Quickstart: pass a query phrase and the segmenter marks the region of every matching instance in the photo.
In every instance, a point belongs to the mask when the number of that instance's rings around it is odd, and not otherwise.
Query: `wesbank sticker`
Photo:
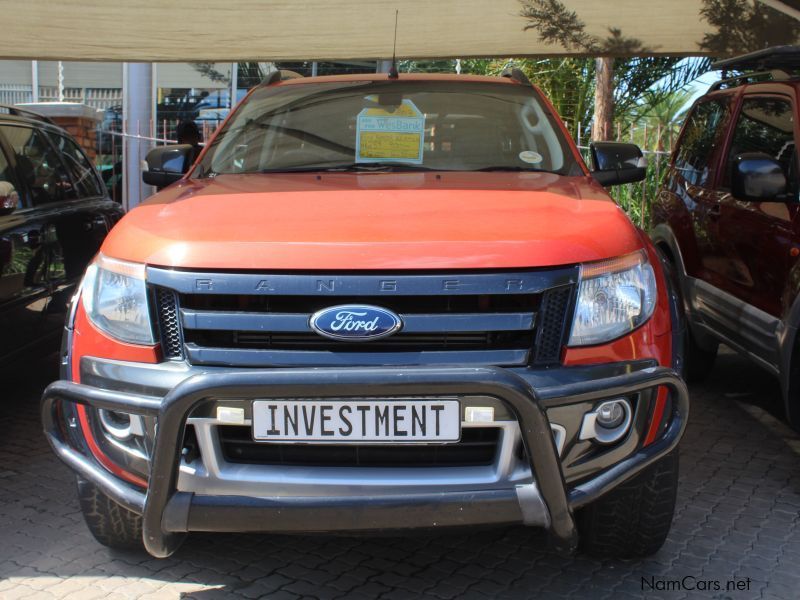
[[[379,107],[365,108],[358,114],[356,138],[356,162],[363,163],[388,161],[418,164],[423,163],[423,148],[425,117],[411,100],[406,99],[392,112],[389,108]]]

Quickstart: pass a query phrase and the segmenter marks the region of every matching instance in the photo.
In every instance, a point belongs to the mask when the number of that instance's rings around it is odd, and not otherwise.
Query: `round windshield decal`
[[[530,164],[537,164],[543,162],[543,156],[537,152],[528,150],[529,151],[523,151],[519,153],[519,158],[523,161]]]

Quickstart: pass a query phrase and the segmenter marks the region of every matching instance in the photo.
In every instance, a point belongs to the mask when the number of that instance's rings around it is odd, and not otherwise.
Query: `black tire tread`
[[[661,548],[669,532],[674,514],[678,480],[678,452],[675,450],[632,479],[620,485],[607,495],[580,511],[577,516],[582,550],[594,556],[612,558],[636,558],[652,555]]]
[[[142,535],[142,517],[120,505],[101,492],[95,485],[83,480],[78,480],[78,493],[80,505],[85,521],[90,531],[98,542],[113,549],[132,550],[139,550],[143,548]]]

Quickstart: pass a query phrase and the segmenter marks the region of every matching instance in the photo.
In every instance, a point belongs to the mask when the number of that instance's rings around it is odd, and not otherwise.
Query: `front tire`
[[[673,519],[678,485],[678,453],[676,449],[630,480],[622,484],[578,513],[577,517],[581,549],[591,555],[604,558],[636,558],[649,556],[658,551],[666,540]]]
[[[142,531],[142,517],[120,505],[101,492],[95,485],[79,477],[77,481],[79,503],[86,523],[91,533],[98,542],[112,549],[125,550],[143,550]]]
[[[684,341],[684,351],[685,361],[684,376],[687,382],[696,383],[701,382],[707,378],[713,368],[718,352],[718,344],[714,343],[709,349],[698,344],[687,325]]]

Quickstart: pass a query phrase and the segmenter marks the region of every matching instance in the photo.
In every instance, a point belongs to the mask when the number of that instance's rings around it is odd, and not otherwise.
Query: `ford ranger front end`
[[[216,136],[189,176],[133,211],[113,230],[85,277],[65,330],[62,379],[46,389],[42,410],[45,432],[58,456],[76,471],[86,520],[97,539],[114,547],[142,543],[154,556],[169,556],[189,531],[360,531],[518,524],[547,528],[557,548],[573,552],[580,542],[592,553],[631,556],[655,552],[669,529],[677,480],[676,449],[688,416],[688,395],[680,376],[682,326],[672,289],[653,247],[592,179],[547,102],[529,85],[508,79],[405,76],[389,83],[379,75],[274,82],[251,93]],[[631,490],[651,489],[649,502],[661,515],[654,524],[627,511]],[[122,517],[122,528],[112,532],[94,517],[99,510]],[[497,155],[480,149],[497,141]],[[622,530],[622,541],[607,541]]]

